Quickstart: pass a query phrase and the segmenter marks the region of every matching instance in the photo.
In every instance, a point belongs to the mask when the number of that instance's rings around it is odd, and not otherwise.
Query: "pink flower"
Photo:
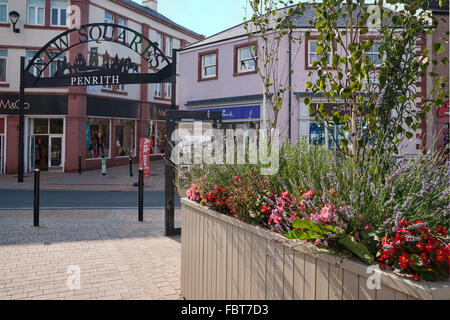
[[[366,230],[370,229],[372,227],[369,225],[367,225],[363,228]]]
[[[322,240],[320,239],[316,239],[315,241],[315,245],[318,246],[319,246]]]
[[[281,190],[281,195],[283,198],[287,198],[289,196],[289,192],[288,192],[284,190],[282,192]]]
[[[280,217],[275,214],[272,213],[269,217],[269,219],[268,224],[271,225],[273,220],[273,223],[274,221],[276,225],[277,223],[277,226],[280,222]]]
[[[303,195],[304,198],[306,199],[310,199],[314,196],[314,192],[311,188],[309,191],[304,194]]]
[[[291,222],[295,220],[297,216],[297,215],[298,214],[294,213],[290,216],[290,220],[289,218],[290,222]]]

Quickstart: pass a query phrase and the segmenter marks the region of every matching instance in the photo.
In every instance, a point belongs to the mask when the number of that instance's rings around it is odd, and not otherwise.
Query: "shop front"
[[[260,105],[247,105],[243,106],[231,106],[215,108],[200,109],[206,111],[218,111],[222,112],[222,127],[226,129],[242,129],[244,132],[248,129],[259,129],[260,125],[260,119],[261,109]]]
[[[24,126],[24,168],[25,172],[32,172],[36,167],[44,171],[51,170],[64,171],[65,147],[65,119],[68,108],[67,95],[63,94],[30,94],[25,97],[24,108],[25,119]],[[13,172],[16,170],[17,158],[17,141],[18,137],[17,132],[19,108],[18,107],[19,96],[16,94],[0,94],[0,172]]]
[[[129,162],[129,156],[136,157],[137,133],[137,119],[139,106],[138,102],[111,99],[99,97],[87,96],[87,116],[85,125],[86,131],[85,138],[85,151],[86,169],[95,169],[100,168],[102,157],[106,158],[107,162],[107,166],[123,165]]]

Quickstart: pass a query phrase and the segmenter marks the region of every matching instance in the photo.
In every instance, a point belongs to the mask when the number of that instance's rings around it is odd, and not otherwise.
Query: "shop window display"
[[[110,119],[88,118],[86,126],[86,159],[106,157],[110,157],[109,150],[109,143]]]
[[[115,155],[120,156],[135,155],[135,120],[117,120],[115,128]]]

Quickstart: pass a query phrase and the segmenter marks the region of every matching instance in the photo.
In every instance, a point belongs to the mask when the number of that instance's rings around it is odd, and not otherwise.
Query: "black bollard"
[[[39,185],[40,175],[40,171],[39,169],[35,169],[34,172],[34,209],[33,222],[33,226],[38,227],[39,225]]]
[[[138,221],[142,222],[143,220],[143,188],[144,184],[143,182],[144,178],[143,177],[143,168],[139,168],[139,180],[138,185],[139,183],[139,187],[138,194],[139,192],[138,205]]]
[[[79,156],[78,163],[78,172],[81,176],[81,156]]]
[[[129,159],[129,163],[130,177],[133,177],[132,164],[132,157],[130,154]]]

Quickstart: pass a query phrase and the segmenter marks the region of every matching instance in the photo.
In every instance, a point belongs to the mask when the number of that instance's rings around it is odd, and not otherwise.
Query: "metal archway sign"
[[[154,83],[172,83],[171,98],[171,109],[176,109],[176,49],[172,49],[172,59],[168,58],[161,50],[157,44],[138,32],[125,26],[107,23],[92,23],[68,30],[58,35],[41,48],[25,67],[25,57],[20,58],[19,130],[18,167],[18,182],[23,183],[24,167],[24,108],[25,88],[59,87],[74,86],[131,84]],[[67,51],[74,47],[88,43],[100,43],[107,42],[115,43],[128,48],[141,57],[141,61],[145,61],[152,73],[139,73],[139,66],[129,58],[110,57],[106,52],[102,64],[98,64],[98,52],[91,47],[91,52],[87,62],[83,54],[79,54],[75,57],[71,57],[71,62],[65,57],[61,59]],[[56,70],[53,76],[44,77],[44,71],[56,60]],[[166,204],[166,220],[171,221],[173,230],[173,211],[167,210]]]

